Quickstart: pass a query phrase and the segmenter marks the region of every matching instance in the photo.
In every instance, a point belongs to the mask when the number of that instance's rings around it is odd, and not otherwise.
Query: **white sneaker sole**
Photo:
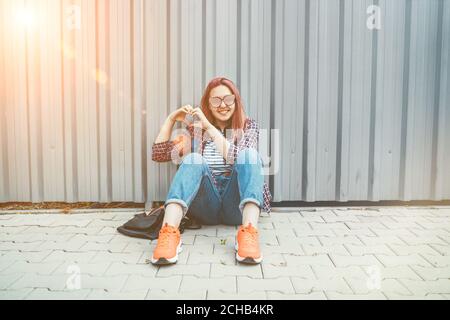
[[[239,262],[249,264],[258,264],[262,262],[263,258],[262,252],[259,258],[245,257],[243,257],[239,256],[238,251],[238,243],[236,239],[235,249],[236,251],[236,260]]]
[[[183,252],[182,243],[181,239],[177,247],[176,254],[174,257],[170,258],[163,258],[155,259],[152,254],[152,256],[151,260],[152,264],[159,265],[175,264],[178,260],[179,253]]]

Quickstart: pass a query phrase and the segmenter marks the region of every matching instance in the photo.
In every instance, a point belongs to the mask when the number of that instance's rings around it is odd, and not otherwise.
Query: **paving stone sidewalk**
[[[260,220],[260,240],[265,259],[261,265],[251,266],[237,264],[234,257],[235,227],[223,226],[204,226],[198,230],[186,230],[182,236],[184,248],[177,265],[157,267],[150,264],[149,259],[156,243],[127,237],[117,233],[116,227],[133,217],[135,212],[111,212],[60,214],[0,214],[0,299],[402,299],[450,299],[450,207],[425,207],[341,208],[276,208],[270,215],[264,214]]]

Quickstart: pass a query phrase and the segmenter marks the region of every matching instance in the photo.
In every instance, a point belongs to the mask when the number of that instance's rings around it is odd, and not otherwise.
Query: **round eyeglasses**
[[[222,98],[220,97],[210,97],[209,100],[211,107],[218,108],[221,106],[223,100],[226,106],[230,106],[234,104],[235,102],[235,95],[227,95]]]

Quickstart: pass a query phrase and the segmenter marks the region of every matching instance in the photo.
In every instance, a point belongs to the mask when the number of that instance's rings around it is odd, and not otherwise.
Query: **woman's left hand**
[[[202,111],[200,107],[195,107],[191,112],[192,115],[197,117],[198,120],[194,122],[194,126],[198,125],[199,124],[201,125],[202,129],[207,130],[211,128],[212,126]]]

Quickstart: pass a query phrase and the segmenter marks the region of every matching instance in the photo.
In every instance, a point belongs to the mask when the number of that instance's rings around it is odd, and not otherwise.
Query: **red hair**
[[[210,123],[214,124],[214,117],[210,111],[209,106],[209,101],[211,90],[221,85],[224,85],[229,88],[229,89],[235,97],[235,109],[231,119],[231,129],[233,129],[233,140],[236,140],[242,134],[245,124],[247,117],[245,113],[242,101],[239,91],[235,85],[232,81],[224,77],[216,77],[210,81],[206,88],[203,96],[201,100],[201,107],[202,111]]]

